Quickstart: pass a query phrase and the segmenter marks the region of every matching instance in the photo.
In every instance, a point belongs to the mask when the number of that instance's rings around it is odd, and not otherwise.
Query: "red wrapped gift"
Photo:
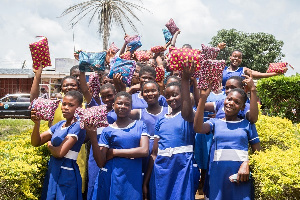
[[[267,69],[267,73],[271,73],[274,72],[279,73],[283,73],[281,74],[285,73],[285,67],[286,69],[289,65],[293,70],[294,68],[286,62],[282,62],[280,63],[271,63],[269,64],[269,68]]]
[[[173,19],[171,18],[167,23],[165,26],[166,26],[172,35],[174,35],[179,29],[176,25]]]
[[[152,47],[151,50],[153,53],[159,53],[164,51],[167,49],[163,46],[154,46],[156,47]]]
[[[36,36],[41,38],[39,41],[29,44],[29,47],[31,52],[33,63],[33,69],[37,71],[41,64],[43,67],[44,68],[48,66],[51,66],[50,54],[49,50],[48,41],[46,37],[42,36]]]
[[[157,82],[161,82],[164,78],[165,74],[165,71],[163,67],[161,66],[160,68],[159,66],[155,68],[156,72],[156,77],[155,81]]]
[[[217,58],[215,57],[217,57],[220,50],[218,47],[214,47],[206,46],[204,44],[200,45],[202,46],[202,53],[205,60],[209,59],[213,59],[213,60]]]
[[[199,71],[199,73],[193,74],[199,77],[198,86],[199,89],[207,89],[210,82],[212,85],[212,91],[218,92],[220,86],[220,82],[222,78],[223,71],[225,67],[225,61],[223,60],[206,60],[202,62],[201,68]]]
[[[130,51],[128,51],[119,56],[121,58],[127,60],[131,60],[131,55]]]
[[[36,115],[39,119],[49,121],[53,121],[55,112],[59,104],[60,100],[55,100],[45,99],[41,97],[39,97],[31,102],[31,106],[30,104],[29,109],[33,109],[36,111]]]
[[[151,56],[151,52],[149,51],[135,51],[134,53],[135,57],[138,61],[145,62],[149,60]]]
[[[203,60],[203,57],[200,55],[201,51],[197,49],[178,48],[174,47],[170,47],[169,50],[169,56],[170,70],[178,70],[182,71],[183,63],[188,62],[196,61],[196,66],[197,64],[196,70],[199,70],[200,68],[201,61]]]

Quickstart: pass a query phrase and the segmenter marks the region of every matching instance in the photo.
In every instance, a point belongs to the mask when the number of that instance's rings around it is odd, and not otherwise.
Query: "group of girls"
[[[52,123],[50,129],[40,134],[39,128],[40,122],[33,108],[31,117],[35,124],[31,138],[32,146],[39,146],[47,143],[51,156],[43,187],[42,199],[155,199],[159,200],[168,199],[194,199],[200,177],[199,169],[197,163],[203,163],[200,168],[202,181],[206,170],[204,192],[208,199],[253,199],[252,195],[248,156],[248,144],[254,152],[260,150],[259,138],[255,126],[258,116],[257,96],[255,87],[252,77],[258,78],[272,76],[269,74],[256,72],[246,68],[240,68],[242,53],[235,50],[230,58],[231,64],[223,71],[224,92],[223,97],[214,102],[207,102],[207,98],[211,94],[211,86],[205,90],[197,90],[197,80],[191,76],[195,71],[196,66],[195,62],[186,62],[180,76],[170,76],[165,84],[155,82],[156,70],[148,64],[138,63],[137,71],[134,75],[132,87],[117,92],[115,88],[120,88],[120,74],[115,74],[114,79],[110,79],[103,73],[101,77],[100,102],[95,99],[91,94],[85,78],[85,73],[74,70],[71,75],[63,79],[61,85],[63,96]],[[108,127],[99,128],[86,124],[84,129],[80,129],[79,122],[75,115],[76,108],[83,106],[83,96],[87,107],[105,104],[107,108],[107,115]],[[81,146],[88,140],[91,144],[87,165],[88,171],[88,188],[83,188],[85,164],[80,171],[79,159]],[[38,96],[38,85],[42,72],[41,68],[36,74],[31,91],[31,101]],[[215,117],[204,121],[204,111],[214,112]],[[201,142],[195,143],[195,137],[201,134],[210,136],[210,140],[206,137],[200,138]],[[245,90],[250,93],[250,100],[246,95]],[[204,151],[198,152],[199,144]],[[88,191],[86,195],[81,195],[84,190]]]

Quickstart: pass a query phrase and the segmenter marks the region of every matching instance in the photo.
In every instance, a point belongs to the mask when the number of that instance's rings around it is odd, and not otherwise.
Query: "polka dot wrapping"
[[[215,47],[205,46],[204,44],[200,45],[202,46],[202,55],[205,60],[210,59],[215,60],[218,55],[218,54],[220,50],[219,48]]]
[[[53,121],[55,111],[57,108],[59,104],[60,100],[54,100],[46,99],[39,97],[31,102],[31,106],[30,104],[29,109],[35,109],[36,113],[36,115],[39,119],[47,121]]]
[[[201,69],[195,74],[194,75],[199,77],[198,84],[198,88],[201,89],[208,89],[209,83],[213,84],[212,85],[212,91],[217,92],[219,89],[220,85],[220,81],[222,77],[223,71],[225,67],[225,61],[223,60],[204,60],[201,65]]]
[[[91,88],[92,92],[92,94],[93,98],[100,101],[99,92],[100,94],[100,84],[99,77],[98,73],[94,72],[95,73],[91,73],[89,76],[89,87]]]
[[[77,108],[75,112],[76,116],[79,117],[80,124],[80,128],[83,129],[84,129],[84,125],[86,122],[86,125],[93,125],[98,128],[101,127],[106,127],[108,126],[107,115],[107,110],[105,105],[102,105],[98,106],[92,106],[94,107],[84,109],[80,107]]]
[[[167,49],[163,46],[154,46],[156,47],[152,47],[151,50],[153,53],[158,53],[163,52]]]
[[[157,67],[155,68],[156,72],[156,79],[155,80],[156,82],[160,82],[164,79],[165,75],[165,69],[162,67]]]
[[[107,52],[88,52],[80,51],[79,54],[79,70],[83,72],[102,71],[106,70],[105,69],[105,63]]]
[[[121,59],[130,60],[131,60],[131,55],[130,51],[128,51],[126,52],[121,55],[120,56]]]
[[[116,46],[114,42],[112,43],[110,44],[112,45],[110,45],[108,50],[112,52],[114,54],[116,54],[120,49]]]
[[[112,79],[114,74],[120,73],[122,76],[122,80],[128,87],[129,85],[130,87],[133,74],[136,67],[136,62],[132,60],[126,60],[120,58],[120,57],[116,57],[112,59],[110,63],[110,72],[108,76]]]
[[[46,37],[42,36],[36,36],[41,38],[39,41],[29,44],[29,47],[30,49],[33,62],[33,70],[38,70],[38,68],[39,68],[41,64],[43,68],[48,67],[46,66],[51,66],[50,53],[49,51],[48,40]]]
[[[150,51],[135,51],[134,54],[135,58],[139,61],[144,62],[148,61],[150,59],[151,53]]]
[[[281,73],[283,74],[285,69],[288,65],[288,63],[286,62],[282,62],[278,63],[270,63],[268,69],[267,68],[267,73],[271,73],[273,72],[277,73]]]
[[[170,70],[177,70],[182,71],[184,66],[183,62],[184,63],[190,61],[188,62],[196,61],[196,70],[199,70],[201,66],[201,61],[204,59],[201,54],[201,51],[197,49],[178,48],[174,47],[170,47],[169,50],[169,61],[170,67],[169,65]]]
[[[172,35],[174,35],[179,29],[176,25],[173,19],[172,18],[165,24],[167,25],[165,25]]]

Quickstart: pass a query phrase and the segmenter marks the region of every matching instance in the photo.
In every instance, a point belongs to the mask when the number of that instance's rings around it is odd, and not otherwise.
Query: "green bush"
[[[265,106],[264,110],[271,116],[279,116],[283,118],[287,118],[291,120],[295,123],[300,123],[300,74],[297,73],[296,75],[290,77],[280,76],[276,76],[264,79],[258,80],[257,87],[258,93],[263,105]]]
[[[1,120],[0,129],[5,130],[9,133],[5,135],[1,135],[0,146],[0,199],[39,199],[41,192],[42,184],[47,168],[47,163],[49,159],[49,151],[45,145],[35,148],[30,143],[30,138],[33,126],[31,120],[24,121],[22,120]],[[41,132],[48,129],[47,124],[45,122],[41,124]],[[26,126],[27,130],[20,132],[21,126],[15,126],[18,125]]]
[[[298,124],[293,125],[293,124],[290,120],[277,117],[272,117],[260,115],[256,125],[260,139],[262,148],[262,151],[254,154],[250,156],[250,164],[252,169],[252,173],[255,180],[255,193],[256,199],[266,200],[281,199],[300,199],[300,145],[299,135],[300,125]]]

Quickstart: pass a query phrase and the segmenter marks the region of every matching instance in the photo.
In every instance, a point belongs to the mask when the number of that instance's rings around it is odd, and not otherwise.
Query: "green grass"
[[[29,119],[0,119],[0,140],[7,140],[7,137],[11,135],[18,135],[29,129],[33,129],[34,123]]]

